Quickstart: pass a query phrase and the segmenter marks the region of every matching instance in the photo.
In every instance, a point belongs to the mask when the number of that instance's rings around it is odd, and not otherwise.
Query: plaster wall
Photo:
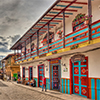
[[[61,78],[70,78],[70,61],[69,63],[70,56],[63,56],[61,60]],[[65,68],[67,68],[65,72],[64,71]],[[64,66],[65,63],[66,66]]]
[[[42,65],[38,63],[40,62],[35,62],[33,63],[25,64],[21,65],[20,69],[21,67],[21,72],[20,73],[22,76],[22,66],[28,69],[30,65],[31,66],[33,67],[33,77],[38,78],[38,65]],[[41,64],[44,64],[45,72],[45,77],[48,78],[49,78],[49,62],[47,61],[39,61],[43,63]],[[29,70],[25,70],[25,77],[29,77]]]
[[[85,53],[81,53],[88,57],[88,77],[99,78],[100,78],[100,49],[94,51],[92,51]],[[68,56],[63,56],[61,60],[61,77],[64,78],[70,78],[70,60],[71,56],[74,56],[72,55]],[[66,68],[68,68],[68,71],[66,72],[64,72],[65,65],[64,67],[63,64],[66,64]]]
[[[100,78],[100,49],[98,50],[92,51],[87,53],[88,57],[88,61],[89,73],[89,77]]]

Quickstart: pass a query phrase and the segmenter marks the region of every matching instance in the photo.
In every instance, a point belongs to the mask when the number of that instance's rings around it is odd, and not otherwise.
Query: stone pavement
[[[47,92],[41,91],[41,88],[37,87],[32,87],[20,84],[18,84],[15,82],[9,82],[1,81],[0,79],[0,91],[1,89],[0,93],[2,92],[2,95],[0,94],[0,100],[89,100],[89,99],[74,95],[70,95],[66,94],[51,90],[47,90]],[[3,86],[4,84],[4,87],[1,87]],[[7,99],[5,98],[6,96],[7,98]],[[2,86],[1,85],[2,83]]]

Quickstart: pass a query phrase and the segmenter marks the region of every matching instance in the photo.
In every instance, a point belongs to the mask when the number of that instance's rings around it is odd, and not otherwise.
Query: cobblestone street
[[[3,81],[0,80],[0,100],[64,100],[64,99],[65,98],[65,100],[88,100],[89,99],[78,97],[80,96],[73,96],[60,93],[57,94],[57,92],[50,92],[50,90],[49,90],[46,92],[42,92],[41,89],[36,87],[34,90],[31,90],[32,87],[22,85],[24,86],[19,85],[21,84],[18,85],[11,82],[7,82]],[[63,96],[66,95],[66,97],[63,98],[61,97]],[[35,91],[36,89],[40,91]],[[52,94],[54,95],[49,95]],[[56,96],[59,95],[61,96]]]

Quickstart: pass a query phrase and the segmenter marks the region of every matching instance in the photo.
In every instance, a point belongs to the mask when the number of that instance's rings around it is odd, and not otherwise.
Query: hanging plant
[[[63,30],[60,30],[56,33],[59,35],[61,35],[63,32]]]
[[[63,30],[59,30],[57,33],[59,36],[59,38],[63,38],[62,37]]]
[[[84,17],[85,19],[84,24],[87,25],[88,25],[90,20],[92,16],[93,15],[89,16],[88,15]]]
[[[79,13],[81,14],[78,14],[72,22],[73,27],[83,22],[84,22],[85,18],[84,19],[85,14]]]

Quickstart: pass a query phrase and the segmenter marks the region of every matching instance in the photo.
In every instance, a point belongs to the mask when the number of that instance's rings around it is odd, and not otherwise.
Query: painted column
[[[39,56],[39,31],[37,31],[37,56]]]
[[[48,54],[49,52],[49,23],[47,26],[47,37],[48,49]]]
[[[91,20],[92,9],[91,4],[91,0],[88,0],[88,15],[90,18],[88,27],[89,33],[88,37],[89,35],[89,40],[91,40],[92,39],[91,34],[91,26],[92,18]]]
[[[63,11],[63,48],[65,48],[65,11]]]

